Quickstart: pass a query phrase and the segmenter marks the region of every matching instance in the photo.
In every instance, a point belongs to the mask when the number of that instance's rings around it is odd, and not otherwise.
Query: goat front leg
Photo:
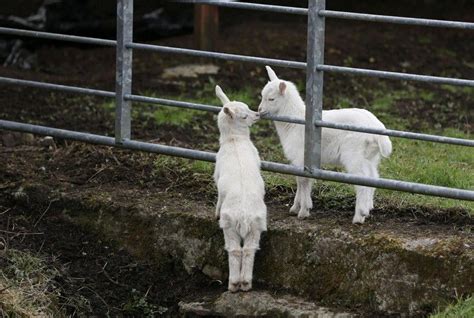
[[[299,181],[298,182],[298,188],[301,188],[300,193],[300,209],[298,213],[298,218],[302,219],[308,217],[313,206],[311,195],[313,180],[308,178],[304,178],[298,177]]]
[[[222,204],[222,195],[219,191],[218,193],[218,200],[216,206],[215,215],[215,219],[218,220],[219,220],[220,216],[220,212]]]
[[[240,280],[241,284],[240,289],[243,291],[249,291],[252,287],[253,272],[255,253],[259,248],[259,244],[261,232],[260,230],[252,229],[244,240],[242,252],[242,263],[241,276]]]
[[[232,292],[237,292],[240,287],[240,274],[242,262],[242,249],[240,243],[241,240],[239,234],[233,228],[229,227],[223,229],[225,242],[225,248],[228,252],[229,274],[228,290]]]

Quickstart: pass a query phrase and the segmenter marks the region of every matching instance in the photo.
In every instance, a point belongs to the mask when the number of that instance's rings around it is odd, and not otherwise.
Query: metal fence
[[[139,102],[206,111],[217,113],[222,108],[215,106],[136,95],[132,94],[132,53],[134,49],[141,49],[164,53],[170,53],[303,69],[307,69],[306,94],[306,119],[278,116],[264,116],[265,119],[305,125],[305,158],[304,167],[272,162],[262,162],[262,170],[312,178],[450,198],[474,201],[474,191],[443,187],[381,178],[376,179],[343,173],[324,170],[320,168],[321,147],[321,131],[323,127],[449,144],[474,147],[474,140],[447,137],[386,129],[377,129],[322,121],[323,91],[323,77],[325,72],[343,73],[384,78],[474,87],[474,80],[440,77],[336,66],[324,64],[325,18],[351,19],[364,21],[465,29],[474,30],[474,23],[411,18],[333,11],[325,9],[325,0],[309,0],[308,8],[299,8],[239,2],[200,1],[207,4],[240,9],[260,10],[280,13],[308,15],[308,25],[307,62],[302,62],[204,51],[138,43],[133,43],[133,0],[117,0],[117,41],[93,38],[6,28],[0,27],[0,34],[4,34],[116,47],[116,92],[1,77],[0,83],[11,84],[105,97],[116,98],[115,138],[92,134],[10,121],[0,119],[0,129],[25,132],[110,146],[213,162],[216,158],[214,153],[131,140],[131,102]]]

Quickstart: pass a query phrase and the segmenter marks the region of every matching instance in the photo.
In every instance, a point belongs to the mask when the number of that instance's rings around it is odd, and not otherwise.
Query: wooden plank
[[[202,50],[215,51],[217,44],[218,33],[219,25],[219,14],[218,7],[216,6],[201,4],[195,4],[194,21],[194,35],[197,48]]]

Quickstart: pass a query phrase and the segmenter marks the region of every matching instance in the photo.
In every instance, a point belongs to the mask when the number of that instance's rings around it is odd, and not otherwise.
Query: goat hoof
[[[296,205],[294,205],[290,208],[289,213],[295,215],[297,214],[299,209],[300,209],[300,207]]]
[[[300,212],[298,214],[298,218],[300,219],[304,219],[310,216],[309,210],[300,210]]]
[[[240,289],[243,291],[248,291],[252,289],[252,283],[247,281],[242,281],[241,284]]]
[[[355,224],[363,224],[365,221],[365,217],[361,215],[354,215],[354,217],[352,223]]]
[[[239,291],[240,285],[240,283],[238,282],[233,283],[229,282],[228,289],[229,291],[234,293],[238,291]]]

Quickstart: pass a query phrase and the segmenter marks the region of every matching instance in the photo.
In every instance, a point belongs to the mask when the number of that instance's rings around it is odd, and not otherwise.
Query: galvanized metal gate
[[[377,179],[324,170],[320,168],[321,146],[321,128],[323,127],[449,144],[474,147],[474,140],[462,139],[386,129],[378,129],[327,122],[322,120],[324,72],[332,72],[404,80],[474,87],[474,80],[440,77],[336,66],[324,64],[324,50],[325,18],[348,19],[377,22],[474,30],[474,23],[411,18],[333,11],[325,9],[325,0],[309,0],[309,8],[299,8],[239,2],[198,1],[217,6],[303,15],[308,15],[307,63],[301,62],[170,47],[137,43],[133,42],[133,0],[117,0],[117,41],[93,38],[6,28],[0,27],[0,34],[15,35],[116,47],[116,92],[0,77],[0,83],[21,85],[39,88],[114,98],[116,102],[115,138],[98,135],[9,121],[0,119],[0,129],[4,129],[43,135],[129,149],[213,162],[216,158],[214,153],[131,140],[131,105],[133,101],[214,112],[219,112],[221,107],[136,95],[132,94],[132,53],[134,49],[148,50],[157,52],[179,54],[303,69],[307,69],[306,93],[306,119],[277,116],[266,116],[267,119],[305,125],[305,162],[304,167],[272,162],[262,162],[262,170],[320,179],[457,199],[474,201],[474,191],[450,188],[381,178]]]

